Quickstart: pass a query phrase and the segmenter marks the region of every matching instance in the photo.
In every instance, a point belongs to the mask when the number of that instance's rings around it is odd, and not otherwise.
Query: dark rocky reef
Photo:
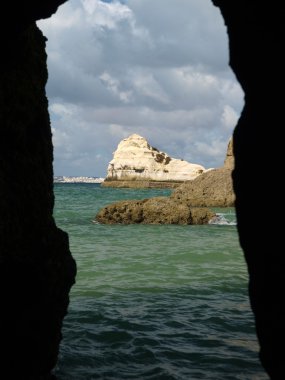
[[[236,197],[235,203],[240,241],[248,267],[249,277],[249,296],[256,323],[256,330],[260,345],[260,356],[261,362],[271,379],[285,379],[284,349],[285,333],[285,277],[284,242],[282,234],[276,229],[283,224],[283,188],[280,175],[283,164],[283,137],[281,137],[281,124],[284,117],[282,90],[284,86],[284,73],[285,61],[283,50],[285,37],[282,4],[279,2],[239,0],[212,0],[219,7],[224,18],[229,38],[230,64],[245,93],[245,105],[234,132],[233,145],[235,160],[235,168],[233,172],[233,184]],[[269,214],[274,222],[271,226],[264,219],[265,212]]]
[[[132,180],[134,181],[126,180],[114,181],[105,179],[101,184],[102,187],[106,187],[127,188],[175,188],[179,186],[184,182],[181,181],[164,181],[142,180]]]
[[[68,236],[56,226],[53,216],[54,197],[53,192],[53,151],[47,98],[45,92],[47,77],[45,38],[37,27],[35,21],[52,15],[63,1],[44,1],[4,2],[1,6],[2,15],[9,23],[1,23],[0,100],[0,208],[1,212],[0,231],[0,283],[1,305],[0,324],[1,366],[0,373],[2,379],[27,379],[40,380],[53,378],[51,374],[57,361],[61,335],[62,322],[67,312],[69,301],[69,291],[75,280],[76,266],[69,249]]]
[[[189,225],[206,224],[215,217],[215,213],[205,207],[191,207],[186,202],[182,202],[177,199],[172,199],[169,197],[154,197],[149,199],[137,200],[131,200],[115,202],[102,208],[97,214],[94,221],[105,224],[158,224],[170,224]]]

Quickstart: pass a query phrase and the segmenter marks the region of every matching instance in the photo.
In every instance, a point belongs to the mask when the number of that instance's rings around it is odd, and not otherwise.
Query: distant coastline
[[[95,177],[77,176],[55,176],[54,179],[54,183],[101,183],[103,182],[105,178],[99,177]]]

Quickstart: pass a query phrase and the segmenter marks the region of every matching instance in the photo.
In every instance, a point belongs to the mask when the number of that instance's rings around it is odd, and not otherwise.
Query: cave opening
[[[62,59],[61,53],[68,44],[67,33],[61,45],[47,50],[51,75],[47,89],[46,47],[48,43],[36,25],[36,21],[50,16],[64,0],[45,1],[40,4],[31,0],[18,8],[6,3],[2,6],[8,19],[12,20],[8,33],[2,33],[1,86],[1,240],[1,283],[3,310],[1,314],[2,360],[2,372],[13,377],[50,379],[50,371],[57,364],[58,354],[64,359],[55,370],[66,374],[77,356],[77,375],[87,368],[100,368],[111,378],[125,377],[126,359],[134,352],[138,361],[149,360],[149,375],[164,376],[172,372],[185,377],[184,357],[196,351],[183,340],[215,346],[217,352],[237,353],[235,373],[246,368],[248,373],[264,376],[256,366],[256,349],[248,345],[249,331],[244,335],[245,346],[231,335],[219,341],[219,320],[228,313],[237,311],[227,296],[240,289],[240,281],[246,286],[240,300],[247,299],[246,285],[247,281],[246,268],[237,274],[238,265],[218,267],[214,265],[232,256],[224,254],[209,265],[202,260],[206,229],[188,229],[169,226],[144,227],[137,236],[133,227],[114,226],[107,229],[92,223],[85,225],[85,217],[78,212],[80,208],[90,213],[93,194],[100,189],[85,183],[80,194],[70,193],[73,197],[61,222],[58,218],[60,191],[56,193],[56,206],[54,215],[54,174],[60,161],[72,163],[71,170],[101,162],[108,145],[132,132],[133,125],[140,134],[149,120],[148,138],[158,146],[162,142],[171,156],[178,152],[182,160],[204,159],[206,165],[221,162],[220,148],[227,143],[215,135],[215,125],[207,135],[207,119],[233,127],[234,107],[211,103],[222,96],[236,96],[225,74],[220,82],[219,51],[212,38],[206,49],[215,51],[215,70],[192,61],[185,46],[177,44],[176,31],[171,24],[175,19],[169,5],[162,14],[157,2],[145,13],[141,2],[97,1],[68,2],[71,10],[55,26],[62,30],[76,26],[82,15],[78,3],[86,12],[86,24],[93,21],[94,11],[97,16],[93,38],[98,49],[92,50],[86,39],[79,40],[86,31],[82,23],[73,36],[74,53],[65,55],[64,65],[57,65]],[[282,107],[275,95],[284,63],[280,50],[284,37],[280,29],[281,13],[278,8],[252,2],[231,2],[212,0],[220,7],[229,35],[230,63],[245,93],[245,105],[234,130],[235,167],[233,171],[238,232],[249,275],[249,295],[259,341],[261,362],[272,379],[281,379],[283,372],[281,343],[284,337],[284,265],[279,251],[271,249],[272,236],[276,245],[283,245],[280,236],[270,232],[264,223],[254,231],[248,213],[249,208],[257,220],[263,220],[264,210],[256,200],[256,188],[264,199],[276,199],[276,186],[264,181],[264,165],[259,164],[266,148],[269,157],[265,167],[274,168],[274,163],[281,162],[281,142],[268,132],[268,126],[279,125]],[[92,252],[89,260],[81,251],[77,281],[75,286],[76,265],[69,248],[86,244],[86,231],[92,234],[95,229],[102,232],[102,241],[96,239],[84,246],[85,254]],[[198,377],[221,357],[213,354],[212,348],[190,366]],[[104,133],[85,139],[85,132],[91,131],[89,122],[96,120],[111,139],[105,139]],[[110,347],[117,349],[121,341],[123,346],[114,374],[110,363]],[[238,304],[240,313],[225,321],[240,321],[239,328],[250,309],[242,302]],[[201,55],[200,35],[190,28],[186,34]],[[218,255],[225,246],[221,242],[221,227],[213,226],[218,238],[212,246]],[[62,323],[65,318],[63,333],[66,340],[66,326],[70,326],[69,337],[76,345],[62,343],[62,353],[58,351],[62,336]],[[169,360],[169,345],[175,334],[176,341],[176,361]],[[229,362],[221,361],[214,371],[234,372]],[[122,70],[114,71],[105,63],[112,62],[119,68],[124,56],[128,57]],[[92,157],[85,153],[95,140],[99,142]],[[195,331],[192,317],[200,316],[201,328]],[[226,240],[240,250],[237,235]],[[183,249],[176,249],[183,240],[188,242],[187,257]],[[182,13],[180,21],[186,16],[189,25],[195,27],[196,18],[190,22],[187,11]],[[215,37],[216,29],[204,21],[208,33]],[[94,52],[97,58],[95,67],[89,66],[89,58]],[[271,211],[276,222],[282,222],[277,208]],[[73,58],[84,70],[84,75],[72,65]],[[122,234],[113,241],[113,250],[105,243],[115,238],[115,232]],[[70,311],[66,317],[71,287],[72,301]],[[81,354],[91,359],[88,365],[83,364]],[[89,331],[95,317],[98,330]],[[132,279],[125,274],[115,278],[124,267]],[[190,101],[196,112],[186,113]],[[161,22],[170,27],[160,33]],[[163,122],[165,134],[159,130],[159,120]],[[206,107],[199,107],[201,98],[206,99]],[[207,292],[216,289],[216,300]],[[85,87],[84,95],[78,90],[82,82]],[[199,239],[192,239],[194,231],[201,234]],[[93,256],[93,252],[104,252],[103,257]],[[96,77],[91,77],[94,67],[99,70]],[[190,86],[181,91],[182,81]],[[180,22],[177,30],[182,32],[184,23]],[[208,136],[208,144],[201,140],[201,136]],[[88,193],[90,203],[81,200]],[[202,274],[205,280],[206,288],[201,287]],[[86,142],[85,151],[76,150]],[[114,271],[105,271],[107,262]],[[190,316],[182,313],[187,305]],[[88,273],[91,269],[94,275],[91,282]],[[78,132],[74,138],[71,133],[76,127]],[[122,190],[123,197],[130,195],[128,191]],[[214,267],[217,275],[207,272]],[[194,6],[192,15],[200,14]],[[192,65],[182,65],[186,58]],[[156,340],[148,331],[157,333]],[[130,68],[126,62],[138,64]],[[181,1],[181,10],[188,5]],[[207,311],[198,308],[207,304]],[[194,365],[204,363],[202,369]],[[88,355],[88,344],[93,343]],[[150,57],[156,58],[150,66]],[[110,191],[108,200],[114,200]],[[176,109],[175,101],[182,105]],[[152,261],[145,260],[148,253]]]
[[[226,147],[243,106],[243,92],[228,65],[228,52],[226,28],[218,9],[211,6],[213,10],[214,23],[219,21],[224,34],[222,44],[211,47],[213,56],[223,56],[223,63],[206,58],[202,63],[195,62],[186,67],[176,62],[171,66],[159,68],[159,59],[165,58],[167,52],[163,50],[156,55],[150,40],[154,32],[149,25],[144,27],[143,20],[135,20],[136,12],[142,9],[130,9],[126,3],[113,2],[82,2],[81,7],[76,8],[76,2],[70,1],[61,7],[67,7],[66,12],[60,10],[50,19],[38,23],[47,38],[47,47],[49,66],[49,80],[47,88],[53,133],[55,156],[54,168],[56,176],[62,175],[87,178],[91,176],[103,177],[116,142],[133,132],[148,134],[155,139],[155,146],[161,146],[161,139],[173,154],[182,154],[182,159],[203,159],[215,166],[221,166],[225,157]],[[176,138],[168,135],[169,144],[160,131],[159,116],[165,124],[165,113],[172,122],[165,126],[167,134],[175,122],[179,125],[176,134],[182,133],[183,144]],[[183,81],[185,86],[178,87],[184,99],[187,95],[192,100],[182,105],[182,110],[191,108],[191,114],[183,115],[177,104],[182,102],[181,98],[174,102],[178,89],[169,87],[168,82]],[[69,233],[73,250],[78,250],[77,245],[86,246],[80,232],[73,225]],[[134,57],[144,38],[148,41],[150,52],[143,52],[150,59],[139,67],[138,60],[142,57]],[[203,36],[204,32],[209,39],[210,32],[222,39],[222,34],[216,33],[210,28],[201,33],[199,43],[205,43],[208,50],[212,42]],[[157,47],[161,44],[166,50],[173,47],[163,34],[164,23],[161,34],[153,44]],[[132,32],[136,39],[127,44],[115,37],[122,29],[129,41]],[[89,288],[90,284],[79,275],[79,292],[84,293],[83,287]],[[173,91],[170,110],[167,109],[167,100],[163,90]],[[257,346],[252,337],[247,341],[249,350],[257,351]],[[196,135],[185,125],[190,122],[194,123],[193,129],[198,131]],[[214,127],[207,129],[207,118],[214,123]],[[187,43],[190,52],[195,39],[191,39]],[[113,273],[104,285],[111,286]],[[150,130],[156,125],[158,136]],[[206,131],[209,136],[207,142],[203,141]],[[56,196],[61,197],[60,190],[55,189]],[[187,157],[187,149],[195,151]],[[208,152],[208,157],[204,158],[201,152]],[[211,103],[215,96],[219,98],[216,103]],[[201,99],[193,99],[192,93]],[[150,124],[144,130],[143,123]],[[83,201],[78,201],[79,207],[83,205]],[[65,208],[69,209],[70,198]],[[131,115],[127,120],[123,114]],[[99,130],[105,128],[105,135]],[[64,230],[69,229],[67,225],[63,225]],[[245,340],[241,339],[239,344],[244,344]],[[192,139],[185,137],[188,132]],[[198,139],[195,146],[192,140]],[[195,125],[195,118],[200,120]],[[125,60],[119,57],[126,55]],[[156,116],[155,124],[151,123]],[[205,52],[200,52],[202,58]],[[96,163],[99,169],[96,173]],[[88,207],[92,209],[90,202]]]

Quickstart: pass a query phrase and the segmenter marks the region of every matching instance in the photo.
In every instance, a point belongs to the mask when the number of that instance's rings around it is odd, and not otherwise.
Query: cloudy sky
[[[38,25],[48,39],[47,46],[49,77],[47,88],[54,146],[54,175],[105,177],[108,165],[119,142],[133,133],[143,135],[151,145],[175,158],[179,158],[208,167],[220,167],[224,161],[227,145],[243,105],[243,93],[228,65],[228,43],[224,23],[219,10],[213,6],[211,0],[126,0],[122,1],[82,0],[71,0],[59,7],[57,14],[47,20],[39,21]]]

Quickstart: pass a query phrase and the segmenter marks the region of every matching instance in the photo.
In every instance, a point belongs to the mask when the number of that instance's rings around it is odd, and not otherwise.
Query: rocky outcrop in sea
[[[188,181],[176,188],[170,196],[173,200],[178,200],[192,206],[201,207],[234,207],[235,197],[232,180],[232,171],[234,167],[234,160],[232,139],[229,140],[225,159],[223,167],[207,171],[192,181]]]
[[[232,172],[234,164],[234,160],[232,144],[232,139],[228,144],[226,156],[223,167],[206,171],[192,180],[184,183],[175,189],[169,197],[157,197],[141,200],[131,200],[116,202],[106,206],[100,210],[95,217],[95,221],[106,224],[113,224],[117,223],[126,224],[136,223],[153,224],[206,224],[218,217],[209,207],[233,207],[235,199],[232,182]]]
[[[131,200],[116,202],[101,209],[96,216],[95,221],[104,224],[140,224],[180,224],[182,225],[207,224],[217,215],[208,208],[204,207],[189,207],[188,204],[179,200],[168,197],[154,197],[149,199],[137,200]]]
[[[201,165],[190,163],[184,160],[173,158],[164,152],[160,151],[156,148],[151,146],[145,138],[137,134],[133,134],[122,140],[119,144],[116,151],[114,152],[113,157],[108,166],[106,179],[102,184],[103,186],[120,187],[151,187],[155,186],[154,182],[161,183],[161,187],[166,183],[173,184],[174,187],[187,180],[192,180],[207,170]]]

